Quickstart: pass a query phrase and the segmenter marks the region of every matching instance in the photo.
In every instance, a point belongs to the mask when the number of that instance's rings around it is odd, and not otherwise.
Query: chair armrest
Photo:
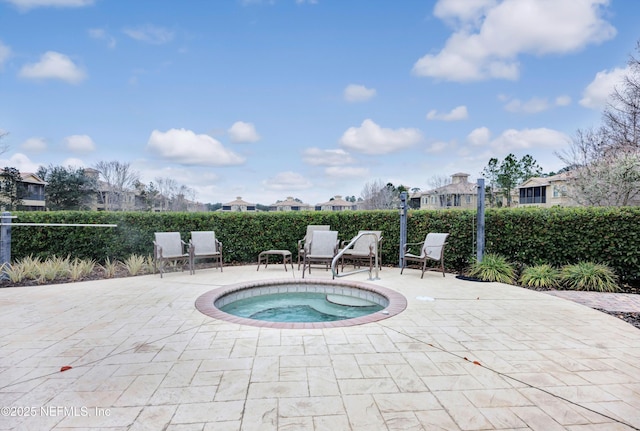
[[[407,252],[409,250],[409,246],[422,246],[424,243],[424,241],[416,243],[405,243],[404,247],[404,251]]]
[[[157,259],[158,257],[162,257],[162,247],[155,241],[153,241],[154,247],[154,259]]]

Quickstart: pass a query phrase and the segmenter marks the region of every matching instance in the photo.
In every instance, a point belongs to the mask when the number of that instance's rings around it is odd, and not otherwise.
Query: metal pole
[[[400,207],[400,239],[399,260],[399,264],[400,268],[403,268],[404,258],[404,251],[407,240],[407,192],[402,192],[400,195],[401,204]]]
[[[477,245],[476,257],[478,262],[482,261],[484,252],[485,244],[485,180],[481,178],[477,180],[477,239],[476,243]]]
[[[1,218],[2,224],[0,227],[0,265],[9,264],[11,263],[11,222],[12,218],[10,212],[3,212]],[[8,276],[2,271],[0,278],[5,278]]]

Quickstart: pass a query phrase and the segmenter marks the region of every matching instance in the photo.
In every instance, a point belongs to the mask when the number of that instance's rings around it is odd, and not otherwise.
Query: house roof
[[[334,199],[323,203],[319,203],[318,206],[335,206],[352,207],[356,204],[355,203],[349,202],[343,199],[342,200],[342,196],[335,196]]]
[[[235,200],[228,203],[222,204],[225,206],[232,206],[236,205],[241,206],[254,206],[257,204],[247,202],[241,199],[243,198],[239,196]]]
[[[436,194],[436,195],[449,194],[477,194],[477,185],[473,183],[465,182],[460,182],[456,183],[453,183],[430,190],[423,194],[429,195]]]
[[[551,176],[545,177],[534,177],[530,178],[522,183],[516,188],[537,187],[547,186],[557,182],[563,182],[568,180],[571,176],[571,171],[565,172]]]
[[[284,206],[305,206],[309,207],[310,205],[306,203],[294,200],[294,198],[292,197],[287,197],[286,200],[276,202],[270,205],[271,207]]]
[[[21,181],[25,183],[40,184],[46,184],[46,182],[40,178],[40,177],[33,173],[29,173],[25,172],[26,173],[20,173],[21,179]]]

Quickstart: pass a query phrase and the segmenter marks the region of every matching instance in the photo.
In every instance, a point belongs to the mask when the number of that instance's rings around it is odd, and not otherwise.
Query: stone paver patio
[[[279,264],[257,271],[255,266],[225,267],[223,273],[214,270],[156,275],[48,286],[0,289],[0,385],[1,429],[218,430],[480,430],[495,429],[572,430],[640,430],[640,331],[619,319],[552,295],[496,283],[475,283],[428,272],[421,281],[418,270],[382,269],[379,280],[371,283],[399,291],[408,299],[407,310],[386,320],[354,327],[299,330],[251,327],[215,320],[198,312],[193,303],[203,292],[242,281],[301,276],[299,270],[284,272]],[[314,269],[312,277],[329,278],[329,273]],[[346,279],[366,282],[366,274],[356,274]]]

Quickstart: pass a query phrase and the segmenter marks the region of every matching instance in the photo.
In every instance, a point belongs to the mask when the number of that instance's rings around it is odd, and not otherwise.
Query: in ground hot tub
[[[237,284],[205,293],[197,299],[196,306],[199,311],[214,318],[247,325],[280,328],[318,328],[351,326],[378,321],[396,315],[404,310],[407,304],[406,299],[399,293],[389,289],[371,284],[350,281],[318,280],[303,279],[299,280],[287,279],[283,280],[269,280]]]

